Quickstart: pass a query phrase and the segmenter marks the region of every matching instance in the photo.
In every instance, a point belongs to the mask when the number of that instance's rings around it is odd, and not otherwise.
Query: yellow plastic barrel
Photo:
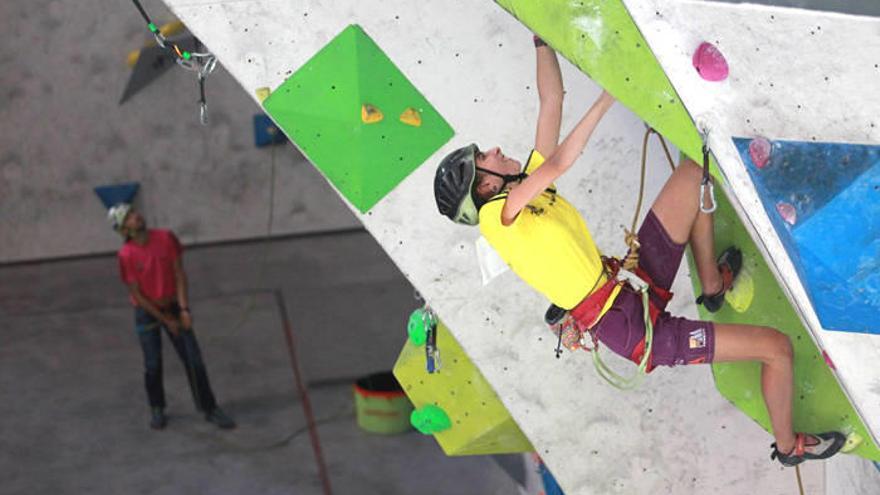
[[[358,379],[354,385],[354,393],[356,408],[357,423],[359,427],[368,432],[380,434],[396,434],[411,430],[410,417],[413,407],[400,385],[392,373],[389,371],[372,374]]]

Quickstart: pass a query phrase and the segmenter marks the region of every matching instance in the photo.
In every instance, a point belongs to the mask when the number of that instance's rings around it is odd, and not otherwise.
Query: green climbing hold
[[[413,411],[410,417],[410,421],[413,427],[423,434],[428,435],[440,432],[451,428],[451,420],[444,410],[435,405],[427,405]]]
[[[185,60],[189,60],[191,57],[191,56],[190,52],[186,51],[184,51],[182,52],[182,56]]]
[[[418,308],[410,316],[407,329],[409,338],[413,345],[418,346],[424,345],[427,339],[427,334],[429,327],[435,325],[433,314],[429,311],[423,308]]]

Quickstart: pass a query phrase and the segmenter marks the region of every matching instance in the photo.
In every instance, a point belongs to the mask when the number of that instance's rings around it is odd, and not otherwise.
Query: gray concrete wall
[[[519,493],[513,481],[486,456],[446,457],[433,438],[414,432],[393,436],[367,434],[356,426],[351,384],[358,376],[391,368],[406,338],[406,319],[415,305],[411,287],[370,236],[364,231],[189,249],[186,258],[196,330],[213,389],[223,409],[239,422],[236,431],[218,431],[194,411],[184,371],[167,338],[164,342],[164,370],[170,425],[162,432],[150,431],[142,371],[142,356],[133,325],[132,311],[111,256],[0,267],[0,389],[8,400],[0,401],[0,495],[113,494],[137,495],[186,494],[237,495],[320,494],[321,489],[300,399],[294,381],[278,308],[270,290],[282,290],[327,465],[334,494],[506,495]]]
[[[748,3],[805,9],[844,13],[857,15],[880,16],[880,3],[875,0],[710,0],[713,1],[731,3]]]
[[[0,15],[5,27],[0,44],[0,262],[35,259],[110,251],[118,248],[120,240],[105,224],[103,207],[91,189],[96,185],[128,181],[141,181],[140,202],[150,224],[176,229],[185,244],[263,236],[267,231],[272,151],[253,147],[252,116],[261,109],[221,66],[206,81],[211,123],[206,127],[199,125],[197,111],[197,83],[194,75],[176,67],[121,107],[117,103],[131,72],[125,62],[128,51],[141,46],[149,34],[131,2],[35,0],[35,2],[0,2]],[[273,234],[329,230],[360,225],[316,170],[290,144],[275,149],[276,172]],[[163,4],[155,0],[143,1],[157,25],[174,19]]]

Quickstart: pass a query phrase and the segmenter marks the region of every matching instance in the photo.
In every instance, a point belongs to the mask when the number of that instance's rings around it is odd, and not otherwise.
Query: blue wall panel
[[[822,324],[825,329],[880,334],[880,213],[880,146],[784,141],[773,141],[769,163],[763,168],[756,167],[749,156],[749,138],[734,138],[734,142],[748,169],[765,209],[808,291]],[[781,203],[789,203],[797,214],[793,223],[784,219],[776,207]]]

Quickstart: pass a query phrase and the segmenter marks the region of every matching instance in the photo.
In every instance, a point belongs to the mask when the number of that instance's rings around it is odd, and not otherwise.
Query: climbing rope
[[[266,276],[266,272],[269,256],[270,245],[273,239],[274,208],[275,200],[276,178],[276,145],[272,144],[270,147],[270,170],[268,203],[267,207],[268,215],[265,232],[260,249],[261,253],[256,287],[261,287],[265,286],[264,281]],[[237,333],[248,320],[252,312],[257,306],[257,294],[252,294],[245,306],[238,320],[232,327],[232,333]],[[277,130],[273,127],[268,131],[273,137]]]
[[[569,334],[568,341],[572,333],[577,333],[576,342],[569,342],[566,347],[583,349],[591,352],[593,363],[598,374],[607,382],[614,387],[621,390],[631,390],[640,384],[646,374],[652,350],[653,336],[653,322],[650,315],[649,284],[632,272],[638,267],[640,245],[636,231],[639,215],[643,201],[646,178],[648,140],[651,134],[657,134],[671,169],[675,170],[674,162],[663,137],[652,128],[648,127],[644,135],[642,147],[640,184],[637,204],[630,229],[625,229],[625,241],[629,249],[616,276],[623,283],[627,283],[639,293],[642,299],[645,330],[645,349],[636,371],[631,377],[625,377],[613,371],[601,358],[598,351],[598,339],[594,332],[587,330],[592,339],[592,348],[585,346],[583,340],[583,331],[578,327],[578,323],[568,314],[558,328],[558,339],[556,356],[559,357],[565,332]]]
[[[599,355],[598,348],[595,347],[591,353],[594,365],[597,372],[607,383],[620,390],[630,390],[638,386],[647,374],[647,369],[652,349],[653,335],[653,325],[648,308],[649,308],[649,294],[647,285],[638,290],[640,291],[644,308],[645,342],[645,350],[635,373],[629,377],[624,377],[613,371],[608,365],[604,363]],[[595,333],[591,332],[594,339],[594,346],[597,345]]]
[[[216,69],[217,59],[213,54],[206,51],[188,51],[182,48],[177,44],[167,39],[153,22],[141,4],[139,0],[131,0],[147,24],[149,30],[155,38],[157,45],[171,53],[178,65],[185,69],[196,73],[199,86],[199,116],[201,124],[206,126],[208,119],[207,108],[207,102],[205,94],[205,79]],[[201,43],[196,39],[196,50],[201,47]]]
[[[623,261],[623,268],[627,270],[632,270],[638,266],[640,245],[638,240],[637,231],[638,220],[643,201],[646,178],[646,168],[648,141],[651,134],[656,134],[663,148],[665,155],[672,170],[674,171],[675,166],[668,148],[663,137],[652,128],[648,127],[644,135],[642,147],[640,184],[637,204],[630,229],[624,228],[625,236],[625,241],[629,249],[627,254]]]

